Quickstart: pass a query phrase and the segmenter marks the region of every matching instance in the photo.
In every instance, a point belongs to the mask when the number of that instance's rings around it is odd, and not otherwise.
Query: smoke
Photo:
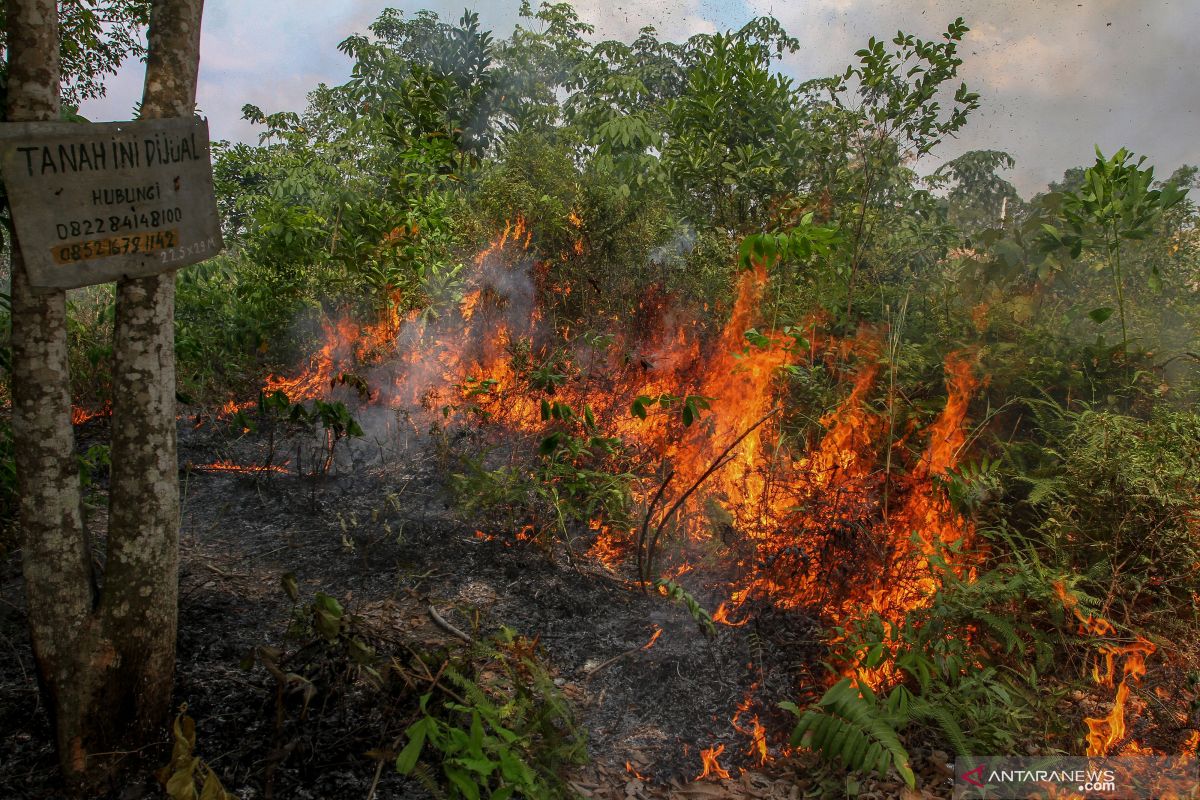
[[[465,285],[461,300],[426,309],[397,322],[395,330],[367,331],[358,334],[369,339],[382,338],[383,362],[362,370],[362,376],[373,393],[372,402],[355,412],[368,437],[377,441],[394,438],[399,424],[420,438],[430,425],[451,426],[460,419],[458,407],[474,392],[485,396],[508,388],[506,379],[513,377],[509,363],[514,348],[542,337],[534,276],[534,262],[519,246],[524,231],[520,226],[504,236],[510,250],[518,248],[519,256],[505,251],[505,246],[493,246],[479,256]]]

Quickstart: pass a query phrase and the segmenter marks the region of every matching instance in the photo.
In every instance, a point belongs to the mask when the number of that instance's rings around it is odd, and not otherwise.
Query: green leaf
[[[1151,269],[1148,279],[1148,283],[1151,290],[1157,293],[1161,293],[1163,290],[1163,283],[1160,271],[1155,264]]]
[[[463,771],[458,769],[452,769],[448,764],[445,768],[445,772],[448,778],[467,800],[480,800],[479,784],[470,775]]]
[[[1102,324],[1110,318],[1114,312],[1114,309],[1110,307],[1100,307],[1092,310],[1088,312],[1088,317],[1097,324]]]
[[[298,587],[298,583],[295,574],[291,572],[287,572],[281,578],[281,586],[293,603],[298,602],[299,598]]]
[[[539,453],[544,456],[551,455],[557,449],[562,438],[562,433],[556,432],[545,437],[541,442],[539,446]]]

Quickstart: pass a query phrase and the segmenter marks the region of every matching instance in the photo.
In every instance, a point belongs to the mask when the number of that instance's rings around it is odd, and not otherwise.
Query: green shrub
[[[1158,407],[1148,419],[1098,411],[1071,412],[1043,404],[1038,433],[1046,444],[1032,442],[1012,448],[1011,454],[1018,469],[1015,479],[1035,517],[1034,527],[1044,546],[1057,555],[1072,573],[1096,577],[1089,588],[1110,606],[1109,616],[1141,624],[1195,618],[1192,599],[1200,588],[1200,432],[1200,413]]]

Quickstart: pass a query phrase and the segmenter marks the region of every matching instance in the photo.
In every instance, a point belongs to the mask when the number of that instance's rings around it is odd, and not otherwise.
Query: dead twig
[[[777,406],[759,419],[731,442],[699,477],[675,502],[661,518],[656,527],[655,533],[648,544],[645,562],[646,572],[641,575],[644,584],[648,579],[648,572],[653,562],[653,557],[664,526],[677,511],[709,477],[731,461],[730,454],[737,446],[755,430],[772,417],[782,410]]]
[[[637,646],[628,650],[622,652],[612,657],[593,668],[585,672],[585,681],[590,681],[596,674],[620,660],[643,650],[647,650],[655,641],[661,631],[658,631],[651,639],[649,643]]]
[[[655,508],[660,501],[667,487],[675,475],[674,470],[669,470],[648,505],[643,520],[637,544],[637,566],[639,575],[644,585],[648,580],[649,563],[646,558],[647,552],[648,532],[649,522]]]
[[[427,607],[427,611],[430,617],[435,624],[446,632],[460,639],[468,644],[474,644],[474,639],[469,635],[454,626],[445,619],[441,615],[432,604]]]

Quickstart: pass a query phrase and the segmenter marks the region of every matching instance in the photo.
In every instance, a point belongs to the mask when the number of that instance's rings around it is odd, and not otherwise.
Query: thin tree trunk
[[[88,655],[96,652],[95,583],[80,505],[80,488],[71,417],[67,349],[65,291],[33,289],[27,279],[20,244],[14,235],[12,245],[12,318],[13,438],[20,501],[19,516],[31,641],[40,681],[56,730],[56,743],[65,775],[85,770],[87,748],[83,738],[80,711],[90,705],[91,673]],[[52,0],[7,0],[9,75],[7,118],[11,121],[45,121],[59,118],[59,43],[57,4]]]
[[[180,513],[176,429],[174,325],[175,271],[154,276],[118,281],[114,337],[114,369],[109,546],[103,605],[106,631],[124,657],[118,673],[116,705],[137,709],[129,722],[146,737],[162,725],[170,708],[176,650]],[[153,6],[148,35],[148,57],[141,118],[190,117],[194,114],[203,0],[157,0]]]

